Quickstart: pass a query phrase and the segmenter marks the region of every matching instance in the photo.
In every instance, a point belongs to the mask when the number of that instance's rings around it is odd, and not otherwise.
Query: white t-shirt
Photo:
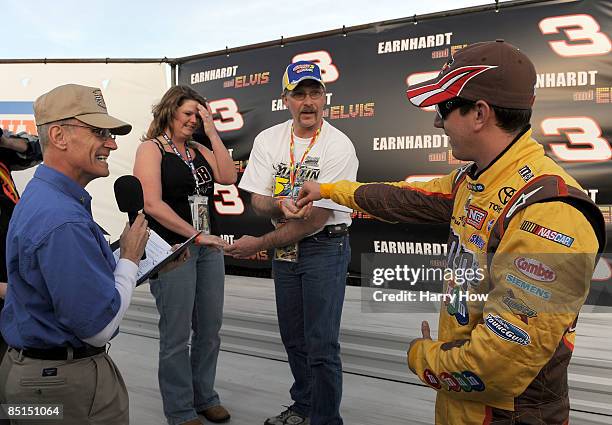
[[[239,184],[240,188],[249,192],[267,196],[291,196],[289,177],[291,127],[293,119],[264,130],[256,136],[247,166]],[[343,180],[355,181],[359,164],[352,141],[341,131],[324,121],[318,139],[304,159],[304,164],[299,168],[293,193],[296,197],[303,182],[310,180],[325,183]],[[351,209],[326,199],[313,202],[313,206],[329,209],[333,212],[325,224],[351,224]],[[298,164],[310,142],[311,138],[300,138],[294,135],[295,147],[295,160]]]

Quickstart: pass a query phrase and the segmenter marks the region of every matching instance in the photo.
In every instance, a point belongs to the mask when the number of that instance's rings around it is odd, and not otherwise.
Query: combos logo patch
[[[423,379],[427,384],[436,389],[440,389],[443,387],[448,391],[461,392],[459,391],[469,392],[474,391],[481,392],[485,390],[485,385],[481,378],[474,373],[468,370],[461,372],[441,372],[438,377],[430,369],[425,369],[423,373]]]
[[[496,315],[488,314],[485,321],[486,326],[495,334],[502,339],[524,346],[530,344],[530,337],[527,332],[515,325]]]
[[[487,216],[487,212],[477,207],[470,205],[467,209],[466,219],[466,223],[479,230],[481,230]]]
[[[523,274],[528,277],[541,282],[553,282],[556,278],[556,274],[550,267],[543,263],[537,260],[525,257],[519,257],[514,260],[515,267]]]
[[[521,230],[534,234],[540,237],[557,243],[563,245],[567,247],[571,247],[574,241],[574,238],[557,231],[547,228],[536,223],[524,220],[520,226]]]

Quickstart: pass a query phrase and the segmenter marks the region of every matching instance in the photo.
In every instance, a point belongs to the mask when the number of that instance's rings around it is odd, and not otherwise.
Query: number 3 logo
[[[221,118],[214,121],[217,131],[221,132],[237,130],[243,127],[244,123],[242,114],[239,112],[237,102],[232,98],[225,98],[212,101],[209,102],[210,107],[213,114],[217,112],[220,114]]]
[[[317,63],[321,70],[322,78],[324,83],[330,83],[336,81],[339,77],[339,72],[336,66],[333,64],[331,55],[327,51],[321,50],[319,51],[307,52],[296,55],[292,58],[292,63],[299,61],[309,61]]]
[[[554,52],[563,57],[573,57],[603,55],[608,54],[612,49],[612,43],[609,38],[605,33],[600,32],[600,26],[596,20],[591,16],[586,14],[579,14],[575,15],[571,15],[551,17],[543,19],[539,24],[542,34],[558,34],[561,28],[568,40],[578,43],[569,44],[565,41],[549,41],[550,46]],[[573,27],[573,29],[564,29],[562,28]]]
[[[564,143],[550,143],[549,146],[553,154],[557,156],[560,160],[570,162],[580,162],[578,161],[590,162],[609,161],[612,157],[612,149],[607,140],[602,137],[601,129],[596,121],[589,117],[578,117],[554,117],[544,119],[541,124],[543,134],[549,136],[559,136],[562,129],[564,130],[570,145],[575,145],[582,146],[573,148],[568,146]]]
[[[222,185],[215,183],[215,195],[221,196],[221,200],[215,200],[214,203],[216,212],[221,215],[240,215],[245,211],[244,203],[240,196],[239,192],[236,185]]]

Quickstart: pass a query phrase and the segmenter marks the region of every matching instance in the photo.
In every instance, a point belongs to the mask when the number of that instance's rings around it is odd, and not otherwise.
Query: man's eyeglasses
[[[116,135],[111,133],[110,129],[105,129],[94,127],[80,125],[72,124],[62,124],[59,126],[65,126],[78,127],[85,128],[90,130],[94,136],[103,140],[111,139],[114,140],[116,139]]]
[[[308,96],[313,100],[317,100],[323,96],[325,92],[322,90],[313,90],[309,92],[299,91],[290,91],[289,94],[292,98],[298,101],[302,101],[303,100]]]
[[[460,107],[467,105],[474,105],[476,102],[458,97],[453,98],[435,105],[435,108],[438,115],[444,121],[452,111]]]

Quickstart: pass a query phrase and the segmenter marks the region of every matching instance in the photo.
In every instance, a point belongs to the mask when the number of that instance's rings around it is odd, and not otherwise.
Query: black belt
[[[68,359],[69,349],[68,347],[57,347],[59,348],[41,349],[26,348],[22,350],[15,349],[16,351],[20,351],[23,356],[36,359],[49,360],[64,360]],[[86,346],[84,347],[72,348],[73,354],[72,359],[80,359],[93,356],[102,353],[106,351],[106,346],[102,347]]]
[[[345,222],[340,224],[333,224],[325,226],[321,231],[314,234],[309,237],[324,236],[333,238],[337,237],[341,237],[349,234],[349,227]]]

